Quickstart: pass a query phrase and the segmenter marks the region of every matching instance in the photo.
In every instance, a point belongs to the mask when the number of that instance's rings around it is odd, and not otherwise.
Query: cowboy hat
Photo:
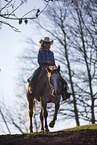
[[[42,39],[38,42],[41,44],[43,44],[43,42],[47,42],[50,43],[51,46],[53,43],[53,39],[51,42],[49,37],[45,37],[44,40]]]

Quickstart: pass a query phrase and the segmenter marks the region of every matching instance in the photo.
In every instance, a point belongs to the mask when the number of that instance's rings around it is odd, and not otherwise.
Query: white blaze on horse
[[[37,81],[36,88],[34,94],[29,92],[29,82],[27,87],[26,90],[26,94],[28,102],[29,111],[30,123],[30,132],[33,132],[32,117],[34,114],[36,101],[39,101],[41,105],[41,111],[40,115],[41,125],[41,131],[43,132],[47,131],[46,132],[50,131],[48,130],[47,119],[48,114],[47,109],[47,103],[50,103],[51,102],[55,104],[55,112],[52,120],[49,124],[50,127],[54,127],[55,122],[57,118],[57,114],[59,109],[60,103],[60,96],[62,93],[62,84],[60,78],[60,68],[58,65],[58,69],[56,66],[51,66],[44,68],[40,74]],[[45,125],[44,123],[45,121]]]

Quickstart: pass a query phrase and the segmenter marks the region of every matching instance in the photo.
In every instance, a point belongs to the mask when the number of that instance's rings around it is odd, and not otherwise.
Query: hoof
[[[32,127],[28,128],[30,129],[30,133],[33,133],[33,131]]]
[[[50,132],[48,128],[47,129],[45,128],[41,130],[41,133],[46,133]]]
[[[50,132],[48,128],[43,131],[46,133]]]
[[[55,122],[51,121],[49,124],[50,127],[53,128],[55,124]]]
[[[44,130],[39,131],[42,133],[44,133]]]
[[[33,133],[33,131],[30,131],[30,133]]]

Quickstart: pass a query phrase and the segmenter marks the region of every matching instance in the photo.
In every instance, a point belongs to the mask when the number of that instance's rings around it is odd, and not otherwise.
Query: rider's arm
[[[53,66],[55,65],[55,61],[53,51],[52,53],[51,62]]]

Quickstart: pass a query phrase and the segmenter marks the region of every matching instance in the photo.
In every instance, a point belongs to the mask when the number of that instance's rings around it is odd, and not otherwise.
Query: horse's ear
[[[58,71],[60,71],[60,65],[58,65]]]
[[[51,72],[51,70],[48,66],[47,68],[48,72]]]

